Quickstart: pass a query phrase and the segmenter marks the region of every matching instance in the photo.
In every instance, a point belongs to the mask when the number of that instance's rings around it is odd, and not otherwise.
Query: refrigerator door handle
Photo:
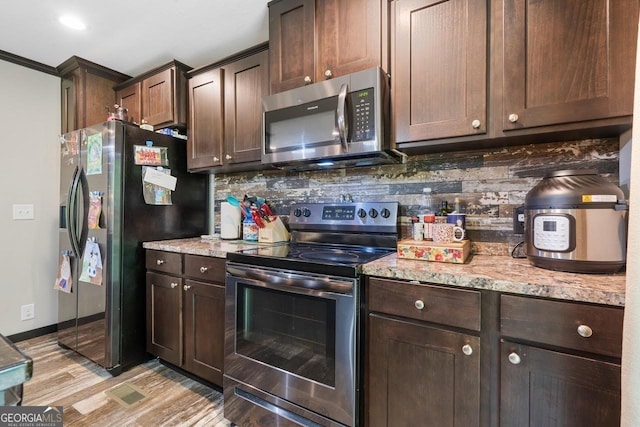
[[[90,202],[88,180],[85,172],[83,168],[79,168],[79,180],[80,186],[82,193],[82,200],[83,206],[82,213],[82,221],[80,234],[78,242],[79,251],[77,256],[82,257],[84,251],[85,245],[88,235],[88,215]]]
[[[65,214],[66,218],[67,232],[72,248],[74,257],[79,257],[80,251],[76,233],[77,229],[77,190],[79,182],[79,167],[76,167],[74,171],[69,185],[69,189],[67,197],[67,208]]]

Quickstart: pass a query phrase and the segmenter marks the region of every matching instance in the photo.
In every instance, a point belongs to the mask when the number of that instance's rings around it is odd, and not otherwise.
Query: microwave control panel
[[[352,109],[351,136],[350,141],[354,142],[371,140],[375,138],[374,91],[372,88],[349,93]]]

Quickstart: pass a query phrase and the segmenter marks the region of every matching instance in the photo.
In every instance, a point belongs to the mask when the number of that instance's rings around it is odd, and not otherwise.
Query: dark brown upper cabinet
[[[214,167],[222,165],[222,149],[224,133],[223,119],[224,111],[224,100],[223,71],[220,67],[190,76],[188,83],[189,93],[189,114],[187,154],[188,170],[196,170]]]
[[[410,154],[440,150],[445,146],[456,149],[472,146],[553,141],[597,137],[616,136],[631,127],[638,13],[640,8],[639,0],[570,0],[561,2],[550,0],[527,1],[523,0],[398,0],[393,3],[392,17],[395,25],[391,40],[392,54],[392,129],[399,149]]]
[[[388,0],[328,0],[324,1],[304,0],[277,0],[269,3],[269,25],[271,93],[276,93],[335,77],[374,67],[381,66],[386,72],[388,60]]]
[[[187,84],[186,73],[191,67],[174,60],[121,84],[116,87],[116,103],[128,109],[128,117],[130,122],[139,123],[143,120],[157,129],[172,127],[185,129],[187,124]]]
[[[503,0],[503,11],[501,44],[504,48],[503,59],[500,69],[504,84],[501,100],[503,106],[498,120],[502,130],[507,131],[551,125],[623,117],[630,121],[633,105],[633,89],[638,10],[638,0],[569,0],[560,2],[548,0],[537,1]]]
[[[207,66],[189,73],[189,91],[188,168],[193,171],[214,170],[218,172],[243,170],[260,168],[262,136],[262,97],[268,94],[268,65],[269,55],[266,43],[215,64]]]
[[[136,82],[116,91],[116,103],[122,107],[127,109],[129,121],[140,124],[141,123],[142,109],[141,82]]]
[[[262,132],[262,97],[268,95],[268,65],[269,57],[268,51],[263,51],[254,55],[236,61],[224,66],[225,93],[224,98],[225,106],[224,163],[231,165],[250,162],[260,162],[261,158]]]
[[[482,134],[487,132],[487,82],[487,0],[398,0],[395,4],[394,60],[392,78],[395,138],[397,142],[404,142]]]
[[[108,111],[112,111],[115,100],[113,89],[115,85],[131,77],[75,56],[56,67],[61,77],[61,133],[65,133],[106,121],[108,117]]]

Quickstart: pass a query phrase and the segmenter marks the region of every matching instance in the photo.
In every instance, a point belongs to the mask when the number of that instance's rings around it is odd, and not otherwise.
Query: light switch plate
[[[13,204],[13,220],[32,220],[35,218],[34,213],[34,204]]]

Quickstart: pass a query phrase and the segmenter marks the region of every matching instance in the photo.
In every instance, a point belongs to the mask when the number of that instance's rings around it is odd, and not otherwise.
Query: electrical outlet
[[[28,304],[24,305],[21,306],[21,321],[33,319],[35,316],[35,307],[33,303],[32,304]]]
[[[524,234],[525,215],[524,214],[524,206],[520,206],[513,209],[513,230],[514,234]]]
[[[13,204],[13,220],[30,220],[34,219],[34,204]]]

